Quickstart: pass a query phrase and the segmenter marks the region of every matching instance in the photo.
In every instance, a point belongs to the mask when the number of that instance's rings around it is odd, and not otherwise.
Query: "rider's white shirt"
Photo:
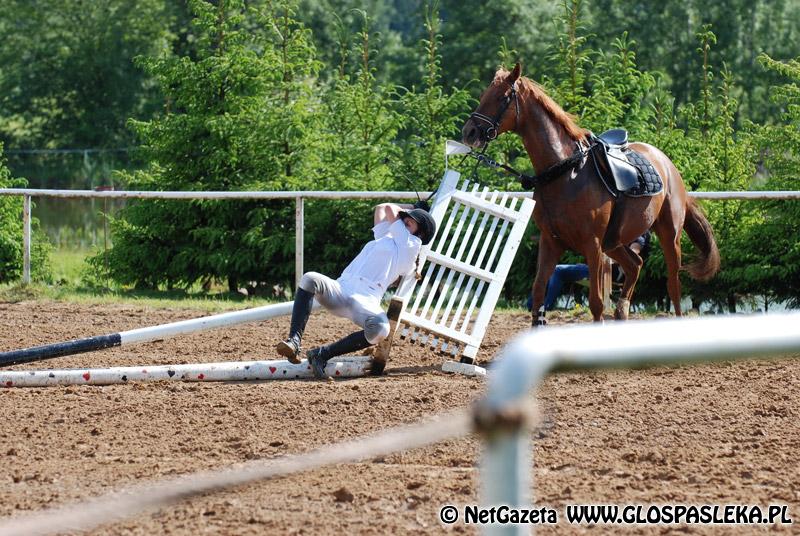
[[[389,285],[399,277],[411,273],[415,268],[415,261],[422,245],[420,239],[407,231],[402,219],[398,219],[391,224],[385,221],[377,224],[372,228],[375,239],[366,244],[359,254],[345,269],[339,278],[340,283],[359,292],[380,299],[386,291]]]

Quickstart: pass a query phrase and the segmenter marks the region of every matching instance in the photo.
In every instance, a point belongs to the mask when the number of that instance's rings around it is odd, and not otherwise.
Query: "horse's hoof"
[[[614,316],[616,320],[628,320],[630,307],[630,301],[626,299],[619,299],[615,311]]]
[[[544,319],[537,319],[532,322],[532,326],[533,328],[546,326],[548,322]]]

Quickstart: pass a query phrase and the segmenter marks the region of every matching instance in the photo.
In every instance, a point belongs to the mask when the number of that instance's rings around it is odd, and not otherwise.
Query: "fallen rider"
[[[374,213],[373,240],[367,243],[361,251],[336,280],[315,272],[304,273],[296,292],[288,338],[276,345],[276,352],[293,363],[300,363],[302,353],[301,342],[315,296],[319,303],[334,314],[351,320],[362,329],[332,343],[308,350],[305,354],[316,378],[326,379],[325,366],[331,358],[362,350],[378,343],[387,337],[390,331],[389,320],[380,303],[384,294],[394,282],[416,270],[421,246],[428,244],[436,234],[436,225],[422,201],[413,207],[388,203],[376,206]]]

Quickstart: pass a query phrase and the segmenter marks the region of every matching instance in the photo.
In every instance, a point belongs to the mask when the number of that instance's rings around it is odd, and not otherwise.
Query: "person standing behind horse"
[[[565,286],[589,278],[589,268],[587,264],[581,263],[573,264],[557,264],[547,283],[547,287],[543,306],[545,311],[553,311],[555,303]],[[630,249],[645,261],[649,255],[650,249],[650,231],[648,230],[629,245]],[[619,282],[623,281],[624,273],[617,263],[613,263],[612,280]],[[530,294],[527,300],[527,307],[530,312],[532,308],[532,298]],[[540,325],[546,325],[544,318],[539,317]]]
[[[390,329],[388,318],[380,305],[381,299],[392,283],[415,270],[420,249],[432,240],[436,232],[436,225],[423,201],[413,205],[403,206],[389,203],[378,205],[374,212],[373,240],[366,244],[361,251],[336,280],[316,272],[304,273],[296,292],[288,338],[276,344],[276,352],[293,363],[300,363],[302,338],[315,298],[335,315],[348,318],[363,329],[332,343],[309,350],[306,356],[316,378],[326,378],[325,367],[330,358],[355,352],[376,344],[388,336]]]

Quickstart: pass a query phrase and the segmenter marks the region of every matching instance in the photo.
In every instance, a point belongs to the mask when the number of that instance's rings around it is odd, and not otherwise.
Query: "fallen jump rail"
[[[59,385],[108,385],[123,384],[131,382],[166,381],[207,382],[256,381],[298,379],[314,379],[311,367],[306,363],[292,364],[285,360],[270,360],[268,361],[251,361],[145,366],[136,366],[84,369],[69,369],[0,371],[0,387],[43,387]],[[372,359],[367,356],[347,356],[330,360],[326,367],[326,372],[330,377],[343,378],[361,377],[370,373],[372,369]]]
[[[291,314],[293,302],[287,302],[253,308],[141,328],[115,333],[72,340],[5,352],[0,352],[0,367],[36,361],[138,343],[160,340],[184,334],[197,332],[244,323],[256,322]],[[318,309],[319,305],[315,300],[314,307]]]
[[[0,533],[11,535],[41,535],[73,530],[86,530],[202,494],[335,464],[346,463],[429,445],[465,435],[472,429],[482,432],[486,445],[481,466],[482,504],[529,507],[531,490],[531,446],[526,419],[529,393],[550,372],[608,367],[637,367],[749,357],[777,357],[800,352],[800,312],[774,315],[661,320],[539,329],[520,336],[502,350],[489,374],[488,393],[475,406],[472,417],[463,409],[405,427],[389,429],[375,435],[335,445],[327,445],[309,453],[247,463],[232,467],[192,474],[176,479],[166,479],[72,504],[0,521]],[[493,535],[521,535],[530,533],[530,525],[486,525],[483,532]]]

